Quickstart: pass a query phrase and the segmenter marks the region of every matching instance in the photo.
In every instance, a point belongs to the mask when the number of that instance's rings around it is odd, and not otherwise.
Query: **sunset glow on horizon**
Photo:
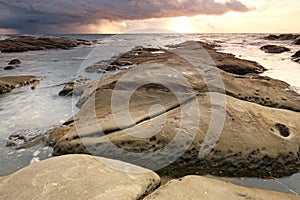
[[[49,8],[53,8],[51,12],[47,13],[35,14],[35,11],[44,9],[46,5],[32,0],[17,4],[10,1],[0,0],[0,34],[11,33],[81,33],[85,34],[116,33],[138,32],[142,29],[147,29],[166,30],[181,33],[276,33],[299,32],[297,21],[300,17],[300,0],[288,0],[284,1],[274,0],[193,0],[189,1],[181,0],[172,0],[167,3],[155,0],[150,2],[144,2],[133,0],[123,1],[117,0],[113,1],[103,0],[102,1],[92,0],[83,5],[81,1],[77,0],[71,1],[64,0],[60,1],[56,0],[49,2]],[[24,15],[18,14],[24,12]],[[29,15],[30,12],[34,13]]]

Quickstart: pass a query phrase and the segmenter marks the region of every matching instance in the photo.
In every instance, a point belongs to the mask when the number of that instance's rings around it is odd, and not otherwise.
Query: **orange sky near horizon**
[[[297,21],[300,19],[300,0],[287,0],[283,1],[277,0],[239,0],[249,8],[253,8],[247,12],[231,12],[221,15],[200,15],[191,17],[158,18],[142,20],[131,20],[117,21],[99,20],[95,23],[82,25],[72,25],[70,33],[128,33],[151,32],[152,27],[157,32],[197,33],[299,33],[300,29]],[[14,30],[8,29],[0,29],[0,34],[16,33]],[[215,0],[218,2],[226,2],[226,0]]]
[[[139,29],[153,28],[162,29],[162,32],[167,31],[172,31],[180,33],[299,33],[300,31],[298,20],[300,17],[300,0],[287,0],[283,1],[277,0],[239,0],[254,10],[242,13],[240,12],[230,12],[223,15],[200,15],[192,17],[181,17],[157,19],[153,19],[116,22],[99,22],[99,24],[88,25],[88,32],[107,33],[138,32],[140,31]],[[220,2],[224,2],[227,0],[217,0]]]

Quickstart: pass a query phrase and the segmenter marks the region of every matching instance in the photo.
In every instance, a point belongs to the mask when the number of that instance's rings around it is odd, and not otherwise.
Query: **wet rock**
[[[94,88],[83,92],[80,111],[60,127],[56,129],[50,134],[49,139],[54,147],[53,155],[59,155],[75,153],[85,153],[117,159],[156,170],[159,174],[177,177],[188,174],[209,174],[235,176],[246,176],[277,177],[289,175],[299,171],[300,162],[298,158],[300,135],[300,126],[298,122],[300,118],[300,95],[289,89],[289,85],[284,82],[255,74],[237,75],[218,69],[208,55],[207,51],[194,42],[182,44],[180,48],[157,55],[151,59],[134,58],[141,61],[139,65],[109,77],[105,77],[94,82]],[[223,111],[227,113],[221,135],[213,149],[205,158],[199,157],[200,149],[212,149],[211,143],[203,143],[210,126],[213,110],[221,116]],[[173,141],[170,151],[153,156],[150,152],[157,152]],[[158,170],[154,167],[167,161],[171,164]],[[174,139],[179,130],[183,130],[182,138]],[[225,87],[217,81],[217,74],[219,74]],[[198,108],[202,112],[199,119],[197,115]],[[179,81],[182,75],[187,83]],[[130,118],[125,114],[130,108]],[[222,105],[222,100],[226,99],[226,106]],[[125,153],[114,148],[125,149]],[[197,62],[192,65],[188,60]],[[132,155],[127,152],[140,153]],[[124,81],[124,76],[130,76]],[[129,95],[129,100],[123,99]],[[212,104],[212,99],[218,100]],[[152,107],[159,104],[162,107]],[[143,82],[151,79],[150,83]],[[223,120],[218,120],[219,125]],[[290,133],[287,137],[286,130]],[[194,134],[194,138],[188,138]],[[197,121],[201,122],[198,127]],[[184,127],[180,129],[182,123]]]
[[[38,77],[32,76],[6,76],[4,77],[0,77],[0,94],[9,92],[16,88],[32,84],[36,82],[40,82],[42,79]]]
[[[73,96],[71,95],[79,96],[83,93],[83,89],[85,84],[89,79],[85,77],[80,76],[67,83],[65,86],[59,93],[59,96]]]
[[[12,60],[7,64],[12,65],[17,65],[21,64],[21,61],[18,59],[14,59]]]
[[[292,60],[295,62],[300,63],[300,51],[297,51],[296,53],[292,55]]]
[[[34,80],[36,81],[32,81],[30,89],[31,88],[33,90],[35,90],[39,85],[40,84],[40,80]]]
[[[94,157],[86,155],[70,155],[60,157],[52,158],[33,164],[10,175],[0,179],[0,190],[1,198],[9,200],[18,199],[106,199],[120,199],[137,200],[150,193],[157,188],[160,182],[160,178],[153,172],[139,167],[118,161],[102,158]]]
[[[298,51],[294,54],[291,56],[294,58],[296,58],[300,57],[300,50]]]
[[[290,51],[290,49],[282,46],[272,45],[266,45],[260,48],[260,49],[266,53],[281,53],[285,52]]]
[[[6,146],[11,148],[16,149],[28,148],[44,143],[45,140],[48,135],[54,128],[55,127],[50,127],[48,128],[43,128],[28,130],[21,130],[17,131],[9,136]]]
[[[93,65],[86,68],[85,71],[89,73],[104,73],[112,71],[115,71],[120,69],[120,66],[114,65],[112,64],[113,60],[102,60],[104,61],[100,61],[94,64]]]
[[[226,72],[239,75],[245,75],[251,73],[255,73],[257,74],[266,71],[264,67],[257,63],[253,61],[246,60],[237,58],[232,54],[224,53],[217,52],[215,49],[216,45],[212,44],[207,44],[202,42],[198,42],[204,49],[208,55],[212,58],[214,62],[213,65]],[[181,48],[187,45],[190,45],[188,41],[187,43],[180,44]]]
[[[172,180],[165,185],[162,186],[148,196],[143,199],[148,200],[161,200],[170,199],[174,200],[189,199],[199,199],[208,200],[212,199],[217,200],[252,200],[257,199],[292,200],[296,200],[300,199],[300,197],[295,195],[284,193],[274,191],[243,187],[228,183],[218,180],[197,176],[187,176],[176,180]]]
[[[10,66],[7,66],[3,69],[6,70],[13,70],[17,68],[17,67],[13,65],[8,65]]]
[[[300,45],[300,35],[293,43],[293,44]]]
[[[82,40],[74,40],[66,38],[46,37],[24,36],[13,36],[13,37],[3,40],[0,41],[0,51],[8,53],[13,52],[19,52],[32,51],[41,50],[60,49],[68,49],[79,46],[80,45],[90,45],[88,41]]]
[[[265,37],[264,38],[264,39],[269,40],[293,40],[297,39],[300,35],[298,34],[283,34],[277,35],[271,34]]]
[[[143,63],[157,58],[158,59],[162,59],[163,57],[167,58],[168,55],[164,55],[165,53],[168,54],[167,52],[159,48],[154,48],[138,46],[134,48],[130,51],[123,54],[114,59],[110,60],[99,61],[93,65],[86,68],[85,71],[90,72],[105,73],[110,71],[114,71],[128,68],[128,67]]]

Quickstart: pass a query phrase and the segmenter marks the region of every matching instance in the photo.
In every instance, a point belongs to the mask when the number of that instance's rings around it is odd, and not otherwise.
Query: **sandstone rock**
[[[213,62],[209,63],[215,66],[224,71],[227,72],[239,75],[245,75],[251,73],[261,73],[266,70],[264,67],[259,64],[255,62],[241,59],[235,57],[234,55],[226,53],[222,53],[218,52],[214,49],[216,45],[204,43],[202,42],[198,42],[204,49],[206,54],[212,58]],[[191,46],[191,42],[186,42],[179,45],[177,45],[178,50],[174,51],[180,54],[182,47],[184,52],[185,51],[184,49],[192,47]]]
[[[162,186],[148,196],[143,199],[148,200],[164,200],[168,199],[177,200],[183,200],[181,199],[190,200],[199,199],[204,200],[208,200],[212,199],[217,200],[235,200],[256,199],[293,200],[300,199],[300,197],[291,194],[283,193],[267,190],[258,189],[239,186],[228,183],[218,180],[197,176],[188,176],[177,180],[173,180]]]
[[[80,96],[83,91],[84,85],[88,80],[86,77],[82,77],[80,76],[67,83],[65,86],[59,93],[59,96],[71,96],[73,95]]]
[[[299,152],[299,125],[300,113],[270,108],[239,100],[231,97],[227,97],[226,113],[227,114],[221,136],[210,154],[205,158],[198,158],[206,134],[211,121],[211,112],[215,109],[223,109],[211,104],[211,95],[215,95],[215,99],[223,99],[222,94],[206,94],[199,97],[197,101],[187,101],[181,109],[171,103],[177,100],[168,96],[160,100],[171,104],[163,104],[168,113],[157,115],[163,111],[159,110],[151,116],[146,116],[150,107],[160,102],[144,100],[150,95],[143,97],[138,93],[131,99],[136,104],[131,104],[131,113],[133,117],[131,124],[116,124],[114,116],[107,114],[111,110],[104,108],[111,106],[106,102],[111,100],[109,93],[104,93],[96,95],[96,114],[99,118],[93,119],[93,114],[73,117],[75,121],[54,131],[52,137],[62,136],[56,142],[54,148],[54,155],[74,153],[86,153],[120,160],[153,169],[161,163],[170,161],[169,166],[158,170],[159,174],[176,177],[188,174],[205,174],[209,173],[217,175],[239,176],[279,177],[293,174],[299,171],[300,164],[298,156]],[[165,154],[153,156],[151,152],[157,152],[173,141],[175,143],[171,150]],[[85,106],[93,106],[87,102],[80,112],[93,113]],[[177,131],[183,129],[182,138],[174,141]],[[196,116],[197,103],[201,112],[200,120]],[[181,118],[182,112],[184,116],[194,116],[183,122]],[[163,128],[156,127],[166,119]],[[101,127],[103,132],[108,135],[104,137],[97,125]],[[191,143],[184,151],[185,146],[189,139]],[[121,149],[126,152],[116,150],[112,144]],[[198,126],[194,126],[198,121],[202,123]],[[171,159],[179,155],[177,161]],[[196,128],[195,138],[189,138],[194,134]],[[148,118],[152,118],[156,116],[153,120],[145,120]],[[104,106],[99,105],[99,99]],[[138,102],[144,102],[139,107]],[[179,129],[182,122],[184,127]],[[147,137],[151,133],[156,135]],[[141,151],[142,155],[136,154]],[[120,97],[127,94],[123,93]]]
[[[23,36],[13,36],[13,37],[3,40],[0,41],[0,51],[3,52],[9,53],[10,52],[20,52],[31,51],[40,50],[59,49],[69,49],[73,47],[76,47],[80,45],[91,45],[87,43],[89,42],[88,41],[82,40],[73,40],[65,38],[45,37]]]
[[[288,51],[290,51],[290,49],[282,46],[272,45],[266,45],[260,48],[260,49],[266,53],[282,53]]]
[[[236,75],[218,69],[208,57],[207,51],[195,43],[186,43],[180,48],[163,54],[122,72],[96,81],[93,87],[83,93],[80,112],[63,125],[55,130],[50,134],[49,141],[54,147],[54,155],[60,155],[74,153],[85,153],[118,159],[156,170],[161,174],[176,177],[188,174],[205,174],[209,173],[218,175],[241,176],[279,177],[289,175],[299,171],[299,142],[300,96],[289,89],[289,85],[283,82],[266,77],[262,77],[256,74]],[[213,136],[217,130],[210,130],[211,117],[215,111],[220,118],[212,127],[222,124],[222,113],[226,112],[222,134],[214,147],[211,142],[203,144],[208,130],[212,131]],[[153,156],[151,152],[158,152],[173,140],[178,130],[183,130],[182,138],[175,140],[170,152],[164,152],[160,155]],[[199,156],[203,149],[212,150],[205,159]],[[218,82],[218,72],[224,86]],[[199,119],[197,115],[198,108],[202,112]],[[121,150],[115,150],[113,144]],[[129,108],[130,116],[126,115]],[[226,100],[226,106],[221,104]],[[166,162],[171,165],[165,167]],[[162,166],[159,170],[156,165]],[[128,153],[141,153],[141,155]],[[126,100],[126,95],[131,98]],[[180,129],[181,124],[185,126]],[[182,76],[186,82],[182,81]]]
[[[21,64],[21,61],[18,59],[14,59],[12,60],[7,64],[12,65],[17,65]]]
[[[14,89],[20,87],[24,86],[37,82],[41,81],[41,78],[33,76],[6,76],[4,77],[0,77],[0,94],[9,92]]]
[[[271,35],[264,37],[264,39],[271,40],[293,40],[297,39],[300,35],[298,34],[283,34],[277,35],[271,34]]]
[[[160,178],[154,173],[148,170],[122,162],[101,158],[92,157],[87,155],[70,155],[50,159],[37,163],[31,165],[0,180],[0,190],[1,198],[9,200],[22,199],[129,199],[139,199],[154,190],[160,184]]]

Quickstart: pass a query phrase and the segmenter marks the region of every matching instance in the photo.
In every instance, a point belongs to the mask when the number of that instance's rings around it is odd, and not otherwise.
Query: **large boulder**
[[[218,180],[197,176],[188,176],[177,180],[173,180],[162,186],[148,196],[143,199],[148,200],[164,200],[168,199],[177,200],[183,200],[181,199],[190,200],[198,199],[205,200],[244,200],[261,199],[284,200],[296,200],[300,199],[300,197],[295,195],[267,190],[264,190],[252,188],[248,188],[231,184]]]
[[[156,189],[160,182],[160,178],[154,172],[132,165],[118,161],[84,155],[69,155],[49,159],[29,166],[6,177],[0,178],[0,189],[1,199],[13,200],[20,199],[125,199],[132,200],[139,199]]]
[[[290,49],[282,46],[272,45],[264,45],[266,46],[262,46],[260,49],[266,53],[281,53],[285,52],[290,51]]]
[[[86,153],[121,160],[145,167],[153,169],[161,174],[176,177],[188,174],[211,174],[233,176],[245,176],[278,177],[289,175],[299,171],[300,126],[298,122],[300,118],[300,95],[290,90],[287,83],[255,74],[237,75],[218,69],[208,58],[207,52],[195,43],[185,43],[178,49],[164,53],[162,59],[158,56],[149,61],[115,75],[103,78],[94,83],[94,87],[83,94],[80,111],[60,127],[56,129],[50,134],[48,143],[54,146],[54,155],[59,155],[75,153]],[[175,137],[180,129],[182,132],[179,139]],[[203,152],[208,152],[207,156],[201,157]],[[164,152],[165,146],[172,149]],[[224,127],[220,127],[224,121]]]
[[[4,77],[0,77],[0,94],[9,92],[16,88],[32,84],[33,85],[35,85],[41,81],[41,78],[33,76],[6,76]]]

